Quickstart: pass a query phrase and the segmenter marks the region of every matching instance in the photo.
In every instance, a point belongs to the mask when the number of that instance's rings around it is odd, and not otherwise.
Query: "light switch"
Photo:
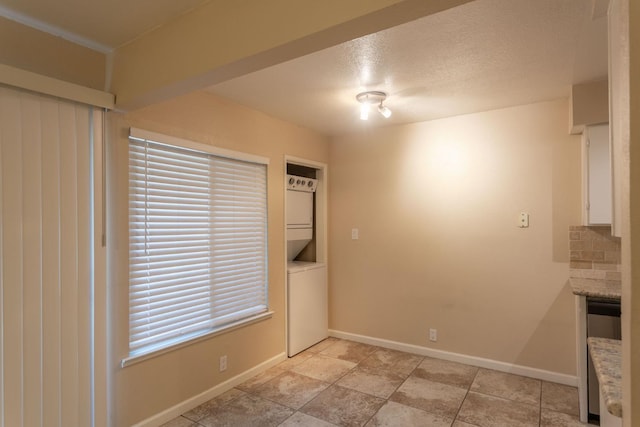
[[[520,228],[528,228],[529,226],[529,214],[525,212],[520,212],[519,216],[519,220],[518,223]]]
[[[359,238],[359,229],[357,228],[352,228],[351,232],[351,236],[352,240],[358,240]]]

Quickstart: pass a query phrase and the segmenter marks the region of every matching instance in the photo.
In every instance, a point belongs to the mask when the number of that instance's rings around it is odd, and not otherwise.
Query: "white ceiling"
[[[571,84],[606,78],[607,72],[607,46],[606,5],[599,1],[568,0],[477,0],[461,6],[318,52],[210,87],[211,92],[283,119],[332,135],[354,132],[364,128],[393,124],[414,122],[535,102],[569,96]],[[360,120],[356,94],[365,90],[380,90],[388,93],[386,104],[393,112],[391,119],[385,119],[375,112],[366,123]]]
[[[210,87],[208,91],[280,118],[332,136],[384,125],[421,121],[569,96],[570,85],[605,78],[607,74],[606,0],[477,0],[458,7],[330,48]],[[34,26],[104,52],[126,43],[194,8],[201,6],[210,0],[54,0],[0,0],[0,15]],[[393,110],[392,118],[385,120],[375,112],[367,123],[359,120],[356,93],[366,90],[382,90],[389,94],[386,105]]]

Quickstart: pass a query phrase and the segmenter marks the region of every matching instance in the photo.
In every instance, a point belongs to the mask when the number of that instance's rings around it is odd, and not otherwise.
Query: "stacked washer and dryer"
[[[326,265],[323,263],[297,260],[298,256],[313,239],[314,233],[314,196],[318,183],[316,179],[291,175],[287,175],[286,217],[287,221],[287,294],[288,332],[288,356],[292,356],[328,337],[328,305]]]

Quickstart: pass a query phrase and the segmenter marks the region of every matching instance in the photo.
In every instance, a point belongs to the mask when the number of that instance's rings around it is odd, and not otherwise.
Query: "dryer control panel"
[[[312,178],[308,178],[292,175],[287,175],[287,190],[299,191],[308,192],[315,192],[316,190],[318,181]]]

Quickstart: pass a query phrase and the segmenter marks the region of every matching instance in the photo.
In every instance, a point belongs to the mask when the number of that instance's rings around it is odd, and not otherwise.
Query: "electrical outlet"
[[[222,372],[226,370],[227,368],[227,357],[228,356],[224,355],[220,357],[219,362],[219,371]]]
[[[354,240],[358,240],[359,238],[359,229],[357,228],[352,228],[351,233],[351,239]]]
[[[431,328],[429,330],[429,340],[433,342],[436,342],[437,340],[437,329]]]

